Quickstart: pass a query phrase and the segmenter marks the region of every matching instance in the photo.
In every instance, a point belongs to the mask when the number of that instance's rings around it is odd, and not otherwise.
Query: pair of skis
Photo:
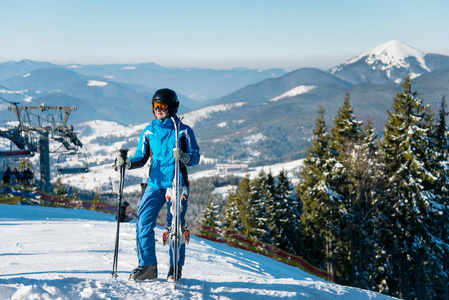
[[[175,165],[175,174],[172,188],[167,189],[166,196],[166,201],[171,200],[171,204],[169,208],[173,218],[170,230],[168,236],[168,243],[171,247],[172,251],[174,272],[173,276],[174,280],[174,287],[176,290],[179,277],[179,262],[181,245],[186,242],[181,226],[180,215],[182,208],[182,198],[187,198],[188,194],[186,186],[181,189],[180,182],[180,165],[179,158],[176,158]],[[117,277],[118,256],[119,246],[119,232],[120,226],[119,217],[117,217],[117,226],[113,264],[113,269],[111,273],[113,278]],[[124,182],[125,168],[126,163],[120,167],[120,176],[118,204],[118,212],[119,212],[122,202]],[[176,149],[179,149],[179,123],[178,125],[173,117],[170,119],[173,121],[175,129]],[[125,163],[126,161],[128,149],[120,149],[120,155]]]
[[[186,186],[181,189],[180,180],[180,163],[179,158],[176,158],[175,163],[175,174],[172,188],[168,188],[166,194],[166,199],[167,201],[171,200],[171,204],[168,208],[173,217],[172,223],[168,233],[168,243],[171,247],[173,259],[174,274],[173,275],[174,287],[176,290],[179,277],[179,262],[181,245],[186,242],[181,225],[180,216],[182,209],[182,198],[187,198],[188,192]],[[175,138],[176,140],[175,149],[179,149],[179,123],[178,125],[173,117],[170,119],[173,121],[175,129]]]

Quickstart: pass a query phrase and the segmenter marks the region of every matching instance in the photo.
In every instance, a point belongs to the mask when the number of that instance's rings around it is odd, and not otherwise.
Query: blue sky
[[[0,0],[0,23],[1,33],[0,62],[26,59],[64,64],[90,64],[154,62],[163,66],[226,69],[234,67],[298,69],[304,67],[327,69],[390,40],[398,40],[426,53],[436,53],[449,55],[449,1],[445,0],[312,0],[246,0],[207,1],[185,0],[160,1],[140,0]]]

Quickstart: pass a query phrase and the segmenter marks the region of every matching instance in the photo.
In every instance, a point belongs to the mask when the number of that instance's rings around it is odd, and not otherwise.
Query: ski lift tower
[[[73,126],[68,126],[67,121],[71,112],[77,109],[76,107],[62,106],[46,106],[42,104],[39,106],[18,106],[18,103],[11,103],[15,106],[8,107],[8,110],[14,110],[19,122],[18,126],[5,131],[0,130],[0,136],[9,139],[20,149],[40,153],[40,190],[47,192],[51,192],[50,174],[50,156],[49,137],[59,142],[68,150],[77,150],[82,147],[82,144],[73,130]]]

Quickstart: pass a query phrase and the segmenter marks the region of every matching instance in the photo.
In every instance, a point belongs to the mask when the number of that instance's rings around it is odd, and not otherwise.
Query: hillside
[[[0,224],[4,230],[0,247],[0,253],[3,253],[0,268],[0,299],[263,299],[272,298],[295,299],[301,298],[314,299],[352,299],[356,300],[369,299],[393,299],[373,292],[342,286],[317,278],[298,269],[251,252],[232,248],[226,245],[192,237],[187,249],[186,265],[183,271],[183,278],[179,281],[177,290],[173,289],[172,284],[166,282],[168,252],[159,239],[156,243],[159,269],[159,278],[153,281],[139,283],[128,280],[129,273],[137,264],[135,249],[135,223],[122,223],[120,235],[120,248],[118,264],[118,279],[112,279],[110,273],[112,269],[116,223],[113,216],[89,211],[31,206],[0,205]],[[155,236],[160,237],[163,229],[158,227]]]
[[[220,98],[199,102],[179,93],[180,103],[179,115],[184,118],[184,123],[193,127],[203,156],[209,162],[242,162],[254,166],[293,161],[304,158],[311,138],[318,110],[322,105],[327,126],[331,127],[336,113],[343,102],[346,93],[350,94],[355,117],[362,122],[371,119],[380,138],[392,100],[402,87],[396,82],[409,72],[413,72],[412,88],[424,102],[432,105],[433,111],[438,111],[442,97],[449,94],[449,56],[425,53],[398,41],[389,41],[339,65],[327,72],[313,68],[303,68],[276,76],[277,73],[262,72],[264,79],[247,85],[242,81],[243,86]],[[153,64],[88,66],[69,65],[62,69],[50,64],[24,61],[0,64],[0,70],[17,65],[17,70],[27,73],[0,81],[0,84],[12,85],[13,89],[0,88],[2,98],[28,105],[44,102],[48,105],[76,105],[79,109],[71,115],[69,121],[82,136],[89,132],[89,127],[96,126],[96,132],[103,132],[101,138],[88,140],[84,142],[86,152],[93,157],[104,157],[104,153],[95,151],[88,143],[94,143],[96,148],[104,148],[109,156],[121,146],[132,148],[136,146],[139,132],[135,127],[141,128],[153,120],[149,104],[154,88],[138,84],[140,76],[154,72],[164,75],[173,71],[187,81],[202,73],[198,69],[191,72],[183,69],[169,70]],[[0,101],[0,117],[4,120],[16,120],[14,113],[6,109],[8,103]],[[246,72],[253,74],[250,70],[232,69],[227,73],[215,72],[221,76],[240,76]],[[119,128],[120,135],[111,134],[108,123]],[[135,80],[132,84],[117,81],[119,77],[128,82]],[[99,164],[91,161],[93,167]],[[97,121],[99,125],[91,125]]]

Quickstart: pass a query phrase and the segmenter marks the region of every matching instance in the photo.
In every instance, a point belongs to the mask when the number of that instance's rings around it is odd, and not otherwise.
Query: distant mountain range
[[[443,95],[449,95],[449,56],[434,54],[426,54],[398,41],[390,41],[343,63],[326,72],[316,69],[306,68],[293,71],[280,77],[267,79],[240,89],[230,94],[209,103],[209,105],[220,105],[232,103],[245,103],[239,106],[234,106],[225,112],[221,111],[211,114],[209,119],[195,125],[195,129],[200,137],[204,138],[202,142],[206,149],[211,149],[218,159],[227,160],[231,156],[236,159],[264,163],[287,161],[304,157],[314,128],[318,110],[320,105],[324,107],[327,126],[333,126],[333,119],[343,102],[346,92],[350,95],[356,118],[360,120],[371,119],[380,137],[387,117],[387,110],[391,110],[392,100],[398,92],[402,91],[401,83],[408,73],[412,77],[412,88],[425,103],[431,103],[434,111],[438,111]]]
[[[5,93],[6,100],[20,103],[24,101],[23,95],[31,96],[35,103],[50,105],[61,103],[78,106],[80,113],[71,115],[71,121],[78,122],[99,119],[114,121],[126,124],[148,121],[152,116],[149,104],[154,91],[163,87],[169,87],[176,91],[181,101],[180,112],[186,112],[201,106],[203,100],[219,97],[252,83],[257,82],[268,77],[277,77],[288,72],[280,69],[256,70],[242,68],[229,70],[165,68],[152,63],[146,64],[124,65],[56,65],[51,63],[23,60],[18,62],[7,62],[0,64],[0,96]],[[6,115],[0,108],[0,116],[2,120],[8,120],[15,117]],[[6,106],[4,101],[0,107]]]
[[[193,126],[204,156],[219,161],[244,161],[257,164],[268,164],[302,158],[310,141],[319,105],[324,106],[327,125],[332,127],[333,119],[348,91],[358,120],[371,118],[380,136],[394,96],[402,89],[400,83],[408,73],[412,77],[412,88],[427,103],[431,103],[434,110],[438,110],[442,97],[449,94],[449,56],[437,54],[426,54],[398,41],[390,41],[354,58],[348,60],[327,71],[311,68],[305,68],[288,72],[280,69],[264,70],[233,69],[225,70],[164,68],[155,64],[82,66],[78,65],[57,66],[49,63],[27,61],[0,63],[0,96],[10,101],[24,102],[24,95],[31,96],[36,103],[44,102],[48,105],[76,105],[79,109],[70,116],[71,122],[94,120],[115,121],[125,125],[150,122],[152,118],[149,102],[156,88],[166,86],[174,88],[179,94],[182,106],[180,112],[186,123]],[[3,101],[0,105],[0,116],[2,120],[14,119],[14,115],[3,108],[8,105]],[[129,140],[135,140],[134,132]]]

